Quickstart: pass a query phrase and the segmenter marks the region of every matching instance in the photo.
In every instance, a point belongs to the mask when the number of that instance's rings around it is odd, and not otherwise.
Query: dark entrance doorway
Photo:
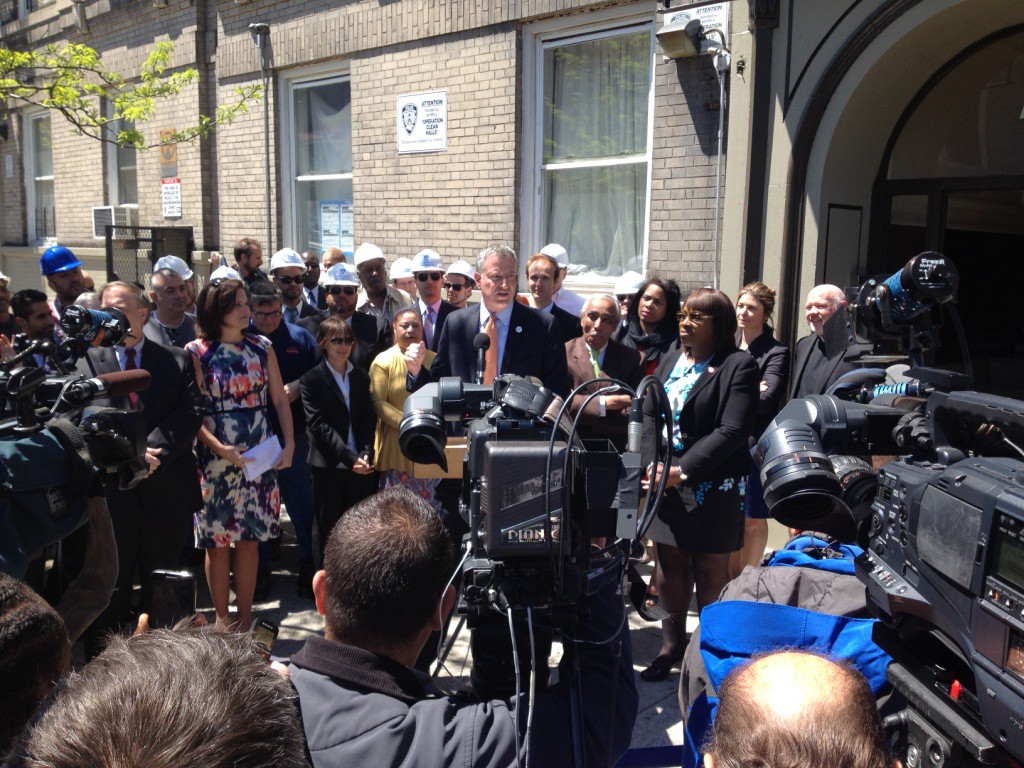
[[[1024,269],[1024,151],[1024,115],[1021,111],[1020,93],[1024,90],[1024,31],[1017,27],[969,48],[942,68],[911,102],[893,133],[883,158],[874,204],[874,223],[868,268],[871,273],[891,273],[922,250],[938,250],[958,266],[961,278],[957,308],[963,321],[978,390],[1018,398],[1024,397],[1024,301],[1018,277]],[[940,366],[962,370],[962,356],[952,330],[946,327],[936,361]]]

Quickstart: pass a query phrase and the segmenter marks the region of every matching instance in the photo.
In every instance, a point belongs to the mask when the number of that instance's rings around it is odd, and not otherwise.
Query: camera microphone
[[[64,394],[64,400],[74,405],[85,404],[98,397],[118,398],[147,389],[151,382],[151,376],[149,372],[141,369],[103,373],[96,377],[78,381],[70,385]]]
[[[481,332],[473,338],[473,345],[477,352],[476,369],[474,379],[474,383],[479,384],[484,384],[484,374],[486,367],[486,354],[490,346],[490,338],[487,333]]]

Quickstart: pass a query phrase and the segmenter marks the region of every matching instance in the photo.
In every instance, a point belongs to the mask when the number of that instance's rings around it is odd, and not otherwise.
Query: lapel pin
[[[521,333],[522,332],[522,328],[521,326],[517,326],[515,329],[516,334],[517,333]]]

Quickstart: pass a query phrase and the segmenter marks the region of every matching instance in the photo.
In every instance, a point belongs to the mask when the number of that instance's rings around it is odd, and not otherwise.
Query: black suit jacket
[[[503,356],[500,362],[499,373],[538,377],[545,387],[564,398],[569,393],[565,348],[553,318],[516,302],[512,304],[509,327]],[[455,376],[472,383],[476,367],[476,352],[472,342],[479,331],[480,309],[478,304],[454,311],[448,318],[442,331],[435,359],[429,371],[422,371],[415,386],[447,376]]]
[[[349,373],[351,410],[346,404],[340,389],[329,368],[327,361],[323,360],[300,379],[301,398],[307,424],[306,429],[310,443],[308,462],[312,467],[350,469],[363,452],[369,453],[372,462],[376,422],[376,417],[370,395],[370,381],[367,373],[354,365]],[[354,452],[346,445],[350,425],[358,451]]]
[[[351,318],[351,327],[356,338],[357,342],[351,354],[350,358],[353,364],[364,371],[368,372],[374,357],[388,347],[385,343],[382,322],[374,316],[359,312],[355,312]],[[329,313],[317,313],[317,316],[311,316],[300,320],[298,325],[308,331],[316,338],[320,323],[329,316]]]
[[[587,405],[580,422],[583,438],[605,438],[611,441],[621,453],[625,448],[628,411],[607,412],[605,416],[600,416],[600,407],[596,397]],[[620,380],[635,389],[643,378],[647,361],[642,353],[613,340],[609,340],[601,370],[602,375]],[[565,344],[570,385],[571,390],[595,378],[587,343],[581,338],[575,338]],[[586,388],[574,397],[569,412],[575,417],[590,394],[600,387],[595,384]]]
[[[756,363],[746,352],[736,350],[713,355],[708,367],[693,385],[678,416],[681,434],[686,447],[681,457],[674,459],[688,478],[687,483],[692,486],[705,481],[728,477],[747,477],[750,469],[748,438],[752,431],[757,412],[759,373]],[[649,396],[644,403],[645,420],[642,444],[645,462],[653,461],[655,445],[654,400]],[[665,383],[683,351],[679,349],[664,355],[654,374]]]
[[[845,374],[858,369],[858,365],[850,360],[863,353],[871,351],[871,344],[852,343],[844,352],[824,361],[825,371],[821,372],[825,383],[824,387],[812,387],[806,380],[810,372],[808,365],[812,350],[818,338],[816,334],[812,333],[796,341],[793,358],[794,362],[790,394],[791,399],[817,394],[822,394]]]
[[[433,339],[433,344],[428,348],[432,351],[437,351],[438,346],[443,328],[447,317],[458,309],[456,306],[443,299],[438,309],[437,317],[435,324]],[[412,307],[418,310],[420,307],[419,300],[415,300]]]
[[[562,335],[563,342],[568,342],[578,337],[582,336],[581,321],[579,317],[576,317],[569,312],[556,305],[553,305],[550,313],[555,320]]]
[[[162,449],[159,468],[137,486],[147,505],[160,512],[192,514],[203,506],[192,444],[202,423],[202,402],[191,357],[188,352],[145,340],[139,367],[151,373],[151,386],[138,394],[146,427],[148,447]],[[91,376],[121,371],[113,348],[89,348],[86,357],[78,362],[77,372]],[[97,400],[94,404],[122,408],[129,408],[128,397],[115,400]]]
[[[761,392],[759,383],[759,401],[754,431],[750,441],[752,447],[779,411],[786,393],[789,374],[790,355],[788,347],[774,338],[771,329],[766,327],[765,331],[750,344],[746,351],[757,363],[761,380],[767,383],[767,388]]]
[[[323,311],[327,309],[326,298],[326,292],[323,286],[318,285],[316,288],[316,301],[315,305],[316,309]],[[305,293],[305,287],[303,290],[303,298],[304,302],[309,303]]]

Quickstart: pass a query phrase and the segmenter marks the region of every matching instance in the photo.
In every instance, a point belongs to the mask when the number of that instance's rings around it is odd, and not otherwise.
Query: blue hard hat
[[[49,248],[43,253],[40,259],[41,275],[46,276],[56,273],[65,272],[82,266],[82,262],[78,260],[74,253],[66,247],[57,245]]]

